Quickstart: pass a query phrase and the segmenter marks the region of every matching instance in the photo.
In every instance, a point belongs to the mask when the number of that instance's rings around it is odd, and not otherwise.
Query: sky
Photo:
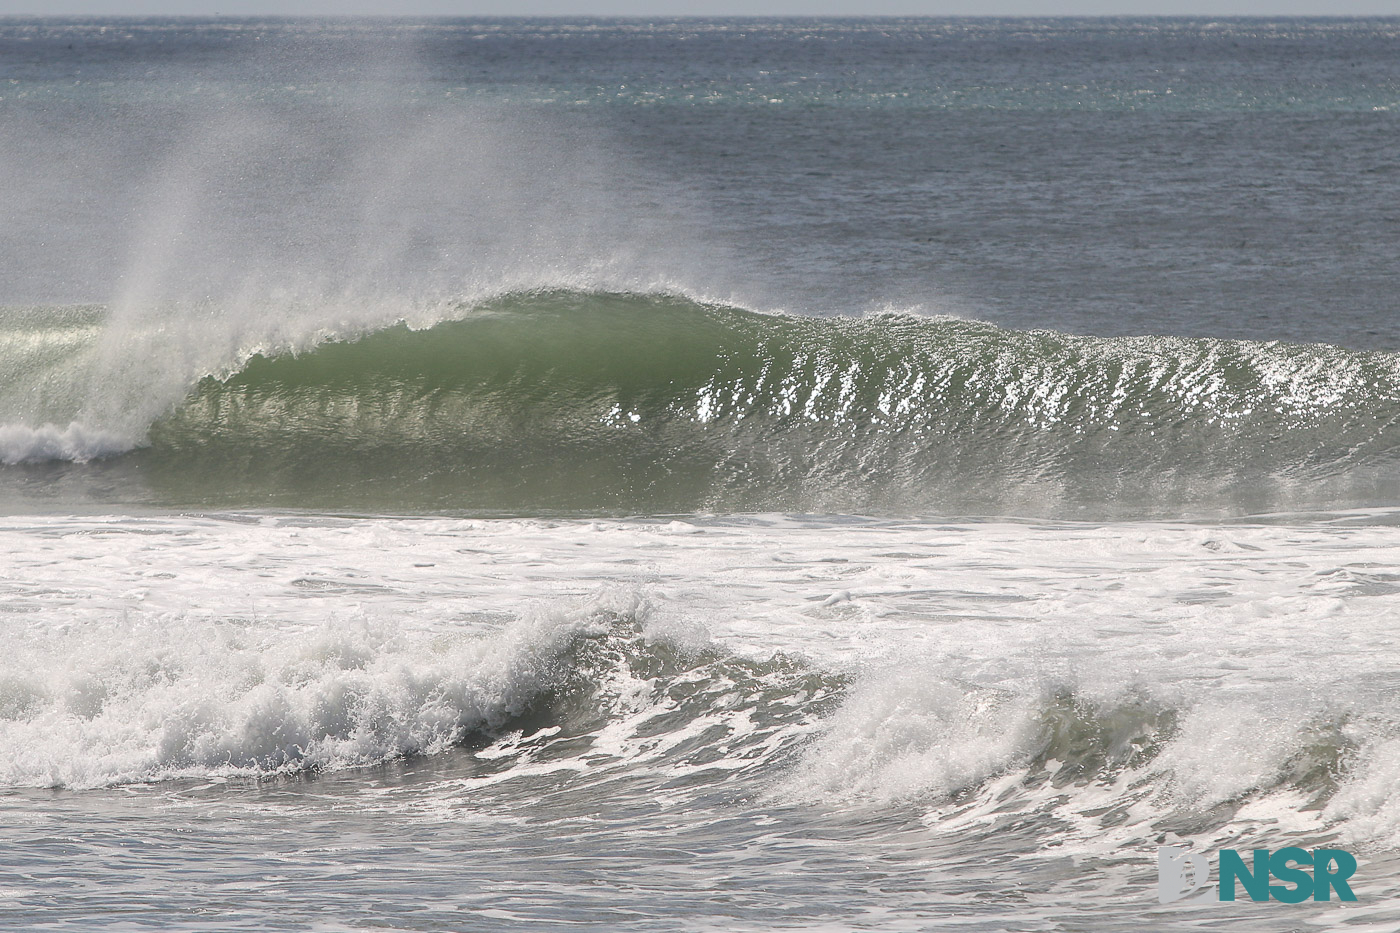
[[[648,0],[348,0],[51,0],[0,0],[0,15],[68,14],[73,15],[323,15],[346,14],[487,16],[516,15],[624,15],[658,17],[688,15],[1176,15],[1400,15],[1400,0]]]

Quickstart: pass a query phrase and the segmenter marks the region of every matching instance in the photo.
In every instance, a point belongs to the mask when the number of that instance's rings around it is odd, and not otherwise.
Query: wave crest
[[[332,508],[671,512],[756,510],[859,513],[1182,514],[1377,505],[1400,499],[1400,356],[1327,347],[1176,338],[1101,338],[1006,330],[984,323],[893,314],[854,318],[808,318],[765,314],[668,295],[547,291],[516,293],[458,310],[457,317],[418,330],[402,324],[298,353],[254,355],[236,373],[201,380],[183,402],[150,425],[146,448],[133,455],[143,486],[165,501],[221,505],[270,504]],[[7,462],[51,456],[78,459],[113,451],[116,442],[33,444]]]

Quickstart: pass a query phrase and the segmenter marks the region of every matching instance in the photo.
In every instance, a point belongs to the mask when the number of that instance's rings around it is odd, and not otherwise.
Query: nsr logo
[[[1266,901],[1272,898],[1285,903],[1297,903],[1307,900],[1330,901],[1334,892],[1339,900],[1353,901],[1357,899],[1348,882],[1357,869],[1357,862],[1350,853],[1337,849],[1316,849],[1309,851],[1295,846],[1274,850],[1254,849],[1251,867],[1236,850],[1222,850],[1219,854],[1219,875],[1216,897],[1208,893],[1194,899],[1191,903],[1235,901],[1238,884],[1253,901]],[[1176,846],[1158,847],[1158,891],[1161,904],[1182,901],[1210,883],[1207,857]],[[1270,884],[1271,877],[1282,883]],[[1312,874],[1305,870],[1304,866],[1311,867]]]

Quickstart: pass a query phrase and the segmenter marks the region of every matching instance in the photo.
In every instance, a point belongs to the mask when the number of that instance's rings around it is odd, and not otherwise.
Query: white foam
[[[1393,849],[1400,848],[1400,737],[1371,738],[1369,743],[1365,735],[1357,735],[1364,749],[1353,766],[1353,774],[1328,805],[1327,816],[1344,822],[1350,839],[1383,845]]]
[[[1024,779],[1065,716],[1078,716],[1103,747],[1126,752],[1155,728],[1163,745],[1095,791],[1023,790],[1029,805],[1050,807],[1085,840],[1104,829],[1080,809],[1120,807],[1137,834],[1165,811],[1197,812],[1253,800],[1259,813],[1294,812],[1304,798],[1317,825],[1341,823],[1365,838],[1400,842],[1393,788],[1400,706],[1393,692],[1392,568],[1400,565],[1391,516],[1362,514],[1328,522],[1212,526],[1188,524],[906,523],[754,516],[725,520],[692,517],[681,530],[664,521],[346,520],[262,514],[221,518],[17,518],[0,523],[0,633],[12,659],[0,684],[0,783],[86,783],[279,766],[337,766],[443,747],[467,728],[496,721],[539,686],[564,640],[595,622],[589,605],[647,606],[648,632],[680,645],[766,659],[780,652],[805,656],[812,668],[854,675],[854,686],[828,721],[799,717],[743,754],[780,761],[813,728],[819,733],[781,786],[786,799],[867,804],[919,799],[939,813],[952,793]],[[659,759],[658,743],[636,724],[670,708],[656,687],[623,674],[608,688],[624,718],[596,739],[617,761]],[[1344,762],[1331,806],[1290,777],[1313,747],[1333,747]],[[725,730],[753,728],[742,711],[721,722]]]
[[[49,460],[65,460],[83,462],[133,449],[137,444],[128,436],[107,430],[91,428],[77,422],[73,422],[64,427],[52,424],[45,424],[35,427],[19,424],[0,425],[0,463],[8,465]]]
[[[811,800],[883,804],[929,795],[946,795],[977,783],[1016,764],[1034,748],[1037,710],[1023,699],[942,681],[936,669],[909,664],[865,677],[804,756],[804,766],[778,787],[777,795]]]
[[[487,635],[406,631],[390,623],[366,618],[334,620],[313,629],[169,615],[115,619],[20,644],[23,674],[0,681],[1,734],[0,775],[7,784],[78,787],[196,775],[264,775],[288,770],[344,768],[414,753],[431,754],[451,746],[473,730],[494,728],[526,711],[533,699],[559,675],[559,657],[577,636],[606,629],[595,603],[564,612],[531,614]]]

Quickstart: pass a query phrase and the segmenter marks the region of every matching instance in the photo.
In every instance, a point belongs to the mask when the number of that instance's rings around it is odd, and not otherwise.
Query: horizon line
[[[464,21],[469,20],[623,20],[646,21],[697,20],[864,20],[887,19],[965,20],[1160,19],[1245,20],[1301,20],[1400,19],[1400,13],[1146,13],[929,13],[803,14],[781,13],[768,14],[684,13],[660,15],[629,13],[518,13],[503,14],[379,13],[176,13],[154,12],[112,13],[62,13],[0,12],[0,19],[42,19],[123,20],[156,18],[199,20],[222,19],[293,20],[332,20],[347,19]]]

